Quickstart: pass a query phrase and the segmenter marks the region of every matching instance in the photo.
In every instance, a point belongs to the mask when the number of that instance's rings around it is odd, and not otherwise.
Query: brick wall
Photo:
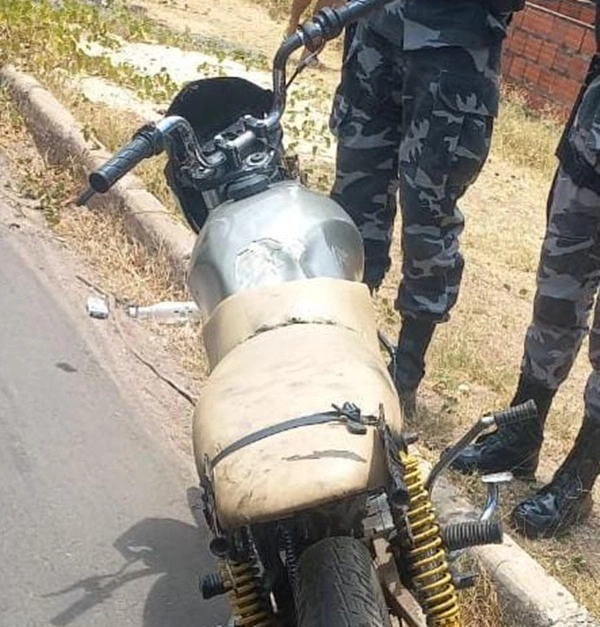
[[[533,106],[537,107],[550,106],[564,115],[568,113],[578,93],[596,46],[594,28],[595,4],[587,0],[536,0],[536,3],[528,2],[525,9],[514,16],[505,46],[503,62],[503,74],[505,82],[523,88]]]
[[[564,16],[571,17],[590,25],[594,25],[595,13],[595,3],[591,0],[537,0],[531,4],[537,5]]]

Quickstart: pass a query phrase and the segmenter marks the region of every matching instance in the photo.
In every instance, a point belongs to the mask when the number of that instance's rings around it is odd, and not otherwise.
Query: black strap
[[[340,407],[332,404],[333,410],[295,418],[260,430],[248,435],[225,447],[209,462],[211,470],[226,457],[243,448],[269,437],[297,428],[333,422],[345,423],[350,432],[356,434],[366,434],[368,426],[377,426],[383,420],[383,416],[362,415],[361,410],[352,403],[346,402]]]

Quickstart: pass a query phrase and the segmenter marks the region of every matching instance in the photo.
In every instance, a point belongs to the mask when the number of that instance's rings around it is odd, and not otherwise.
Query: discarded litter
[[[107,302],[104,297],[96,296],[89,296],[87,300],[87,310],[89,314],[92,318],[103,319],[108,318],[109,314],[109,310]]]
[[[147,306],[130,306],[127,311],[128,315],[133,318],[140,319],[151,319],[168,324],[174,324],[181,323],[200,318],[200,313],[196,304],[192,301],[177,302],[175,301],[166,301]]]

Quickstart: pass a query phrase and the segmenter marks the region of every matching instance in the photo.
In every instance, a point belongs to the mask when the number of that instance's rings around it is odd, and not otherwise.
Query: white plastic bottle
[[[170,301],[166,301],[147,306],[130,306],[128,309],[128,316],[138,319],[151,319],[169,324],[182,323],[191,320],[200,318],[200,313],[196,304],[192,301],[182,302]]]

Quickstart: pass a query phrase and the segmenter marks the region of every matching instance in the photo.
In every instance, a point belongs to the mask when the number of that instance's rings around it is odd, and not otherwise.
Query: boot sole
[[[503,472],[511,472],[514,479],[525,482],[536,482],[535,470],[527,470],[518,468],[505,468],[489,470],[491,469],[482,470],[475,465],[471,468],[457,467],[451,464],[450,469],[465,475],[471,475],[478,474],[482,476]]]
[[[514,469],[509,471],[513,474],[514,479],[525,482],[535,482],[536,478],[535,471]]]

